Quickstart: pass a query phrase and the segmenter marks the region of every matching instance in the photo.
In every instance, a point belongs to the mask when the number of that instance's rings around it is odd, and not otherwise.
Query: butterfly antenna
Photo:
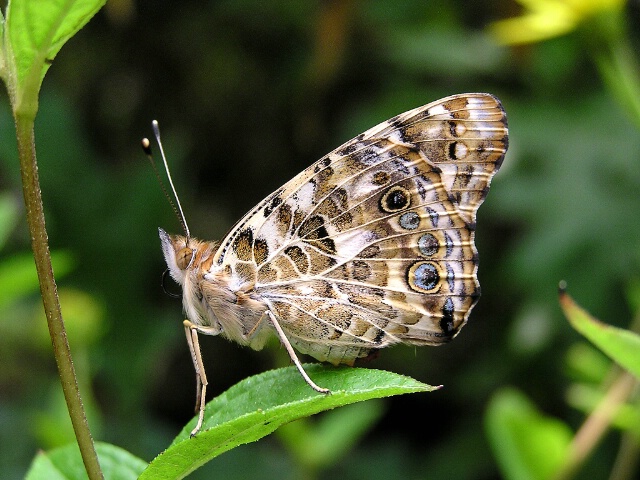
[[[158,171],[152,155],[149,139],[145,138],[142,139],[142,146],[145,153],[151,164],[157,179],[164,194],[179,220],[186,236],[188,240],[190,237],[190,232],[175,188],[172,179],[160,137],[159,125],[157,121],[153,119],[152,126],[157,144],[158,144],[160,152],[171,189],[176,202],[174,203],[166,188]]]

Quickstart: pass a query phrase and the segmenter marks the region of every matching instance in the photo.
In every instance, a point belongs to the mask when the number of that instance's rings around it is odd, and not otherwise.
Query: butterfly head
[[[159,234],[162,246],[163,253],[171,276],[178,284],[183,285],[185,280],[185,275],[194,262],[196,254],[196,245],[192,245],[192,240],[184,236],[176,235],[170,235],[161,228],[159,228]]]
[[[159,234],[166,263],[170,274],[173,279],[184,288],[190,274],[201,275],[210,270],[213,262],[213,255],[218,246],[217,242],[211,242],[203,241],[190,237],[179,235],[170,235],[161,228],[159,228]]]

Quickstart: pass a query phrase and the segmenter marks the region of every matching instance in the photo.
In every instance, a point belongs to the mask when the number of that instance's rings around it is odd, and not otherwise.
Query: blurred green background
[[[440,348],[394,347],[366,366],[399,372],[444,388],[436,392],[393,398],[379,404],[366,435],[321,469],[326,477],[488,479],[501,478],[483,422],[491,397],[506,387],[516,387],[543,411],[577,428],[585,415],[567,400],[567,390],[577,382],[599,381],[608,369],[606,361],[590,353],[562,316],[557,301],[557,283],[564,278],[577,301],[603,321],[627,328],[632,315],[640,263],[640,121],[615,88],[615,71],[605,82],[601,57],[609,52],[586,19],[555,38],[518,46],[505,46],[487,25],[520,14],[523,9],[512,0],[480,1],[184,1],[180,2],[113,0],[63,48],[45,78],[36,126],[38,160],[49,238],[71,345],[94,437],[120,446],[148,461],[161,451],[192,415],[195,398],[195,379],[182,328],[181,302],[162,293],[161,274],[165,268],[156,227],[180,234],[180,227],[139,147],[142,136],[151,136],[150,121],[158,118],[171,169],[193,236],[217,240],[253,205],[317,159],[350,138],[393,115],[454,93],[485,90],[500,97],[509,117],[510,151],[478,216],[479,277],[484,295],[456,341]],[[73,440],[59,386],[30,255],[11,114],[4,94],[0,111],[0,477],[21,479],[37,449],[48,449]],[[189,478],[301,478],[307,470],[291,444],[291,431],[226,453]],[[258,353],[217,338],[201,338],[211,397],[250,375],[289,363],[285,350],[275,347]],[[576,478],[606,478],[618,451],[619,435],[612,431]],[[640,5],[632,0],[618,13],[603,16],[628,23],[622,43],[640,49]]]

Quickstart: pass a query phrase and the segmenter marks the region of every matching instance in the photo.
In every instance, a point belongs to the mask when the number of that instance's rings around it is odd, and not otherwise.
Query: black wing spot
[[[411,202],[410,192],[406,189],[399,186],[394,186],[386,191],[386,193],[381,197],[379,205],[382,211],[391,213],[400,211],[409,207]]]

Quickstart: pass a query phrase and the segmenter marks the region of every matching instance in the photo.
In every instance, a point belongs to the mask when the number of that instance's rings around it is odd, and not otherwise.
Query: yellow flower
[[[623,7],[626,0],[516,0],[527,10],[522,16],[495,22],[489,26],[490,32],[497,38],[500,43],[514,45],[540,41],[565,34],[577,28],[579,24],[590,17],[606,11],[620,11]]]

